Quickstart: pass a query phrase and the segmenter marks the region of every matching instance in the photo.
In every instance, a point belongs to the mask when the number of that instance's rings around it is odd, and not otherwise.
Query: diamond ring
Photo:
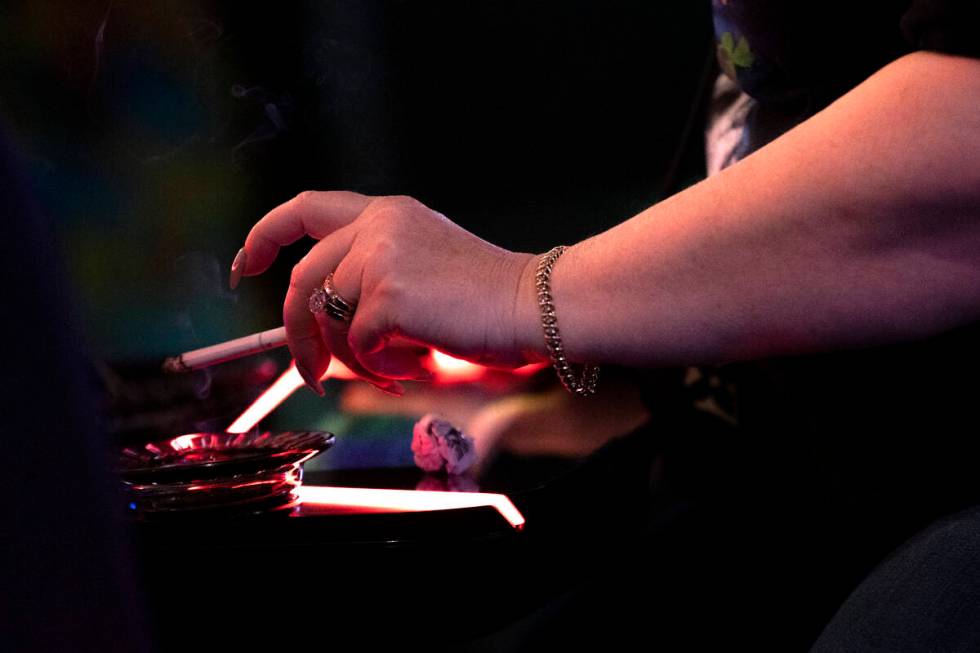
[[[308,307],[311,313],[324,313],[336,320],[350,324],[357,304],[344,299],[335,289],[333,283],[333,272],[324,279],[321,286],[314,290],[309,298]]]

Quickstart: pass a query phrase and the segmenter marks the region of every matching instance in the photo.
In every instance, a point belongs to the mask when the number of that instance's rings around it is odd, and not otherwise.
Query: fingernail
[[[318,379],[307,369],[303,365],[296,364],[297,370],[304,381],[309,388],[321,397],[325,396],[325,392],[319,379]]]
[[[229,280],[229,285],[232,290],[236,289],[240,282],[246,265],[246,253],[244,247],[238,251],[231,266],[231,272]]]
[[[412,380],[417,381],[428,382],[433,380],[434,376],[432,372],[428,371],[424,371],[412,377]]]

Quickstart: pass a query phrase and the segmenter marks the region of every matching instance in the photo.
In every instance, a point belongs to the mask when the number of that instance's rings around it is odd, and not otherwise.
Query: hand
[[[371,197],[349,192],[306,192],[271,211],[252,228],[231,277],[260,275],[272,264],[280,248],[307,235],[319,240],[293,270],[284,305],[284,320],[290,350],[306,383],[322,395],[319,381],[333,355],[364,379],[389,392],[401,394],[401,386],[395,380],[427,378],[427,373],[420,360],[421,346],[432,346],[467,360],[500,367],[516,367],[530,361],[521,334],[528,331],[521,301],[533,304],[533,255],[506,251],[476,237],[414,199],[406,197]],[[332,271],[335,291],[358,307],[349,325],[321,313],[311,314],[307,299]]]

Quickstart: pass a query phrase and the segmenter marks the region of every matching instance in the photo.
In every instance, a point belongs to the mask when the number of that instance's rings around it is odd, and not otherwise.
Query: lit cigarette
[[[285,327],[280,327],[184,353],[175,357],[167,358],[163,364],[164,371],[170,373],[177,373],[200,369],[263,352],[275,348],[281,347],[287,344]]]

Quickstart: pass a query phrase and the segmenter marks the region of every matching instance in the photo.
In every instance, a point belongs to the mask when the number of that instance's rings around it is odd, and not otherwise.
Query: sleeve
[[[976,0],[913,0],[902,18],[901,28],[905,38],[914,48],[980,58],[980,2]]]

